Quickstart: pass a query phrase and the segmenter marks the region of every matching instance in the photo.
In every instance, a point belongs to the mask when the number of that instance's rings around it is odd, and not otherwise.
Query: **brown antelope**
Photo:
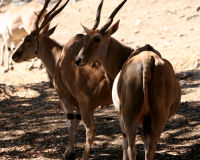
[[[14,67],[12,63],[12,58],[11,60],[13,50],[12,46],[16,47],[22,40],[26,35],[31,33],[32,30],[34,30],[34,23],[37,17],[37,15],[40,11],[42,7],[42,5],[38,3],[32,2],[31,2],[26,5],[20,6],[11,5],[11,7],[6,11],[2,13],[0,13],[0,24],[1,22],[0,31],[0,35],[3,42],[1,46],[1,50],[0,63],[2,66],[4,63],[4,55],[5,53],[7,57],[7,61],[6,68],[4,71],[5,72],[9,71],[9,69],[14,69]],[[34,59],[29,67],[29,71],[30,70],[32,69],[34,64]],[[43,17],[45,13],[46,12],[44,12]]]
[[[40,26],[40,28],[36,22],[36,29],[26,36],[23,42],[16,51],[13,55],[13,60],[18,63],[24,61],[28,60],[32,58],[36,57],[40,58],[48,71],[52,76],[54,80],[54,84],[59,97],[60,104],[64,111],[67,117],[68,121],[68,130],[69,144],[66,149],[65,153],[65,157],[70,159],[74,152],[74,138],[76,129],[81,118],[86,130],[86,141],[85,150],[83,154],[82,159],[84,160],[88,159],[89,154],[91,146],[94,140],[96,130],[93,113],[96,108],[101,105],[108,105],[112,103],[111,93],[108,87],[109,86],[106,78],[105,73],[102,67],[98,62],[92,63],[80,68],[80,67],[75,66],[74,62],[75,58],[78,54],[84,43],[84,35],[79,34],[71,38],[68,43],[62,46],[55,41],[49,37],[55,29],[55,27],[49,30],[48,27],[49,27],[48,23],[53,19],[53,17],[61,11],[67,3],[68,1],[59,9],[55,10],[56,8],[55,6],[53,10],[46,14]],[[49,0],[45,0],[44,8],[48,5]],[[60,0],[58,3],[62,2]],[[42,10],[40,14],[42,14]],[[39,20],[39,16],[37,20]]]
[[[109,18],[108,22],[99,30],[83,27],[86,33],[83,47],[81,49],[75,61],[76,66],[83,66],[98,59],[103,66],[110,79],[115,81],[114,82],[112,90],[113,103],[119,113],[119,119],[121,128],[124,133],[123,136],[123,160],[127,159],[132,160],[136,160],[136,154],[135,141],[137,126],[138,124],[143,126],[144,142],[145,156],[145,160],[152,160],[155,153],[155,147],[169,117],[174,114],[179,105],[181,94],[179,84],[176,79],[176,77],[170,62],[163,58],[161,56],[159,52],[149,45],[147,45],[133,52],[128,47],[123,45],[115,39],[110,36],[118,30],[119,21],[110,27],[112,23],[113,19],[116,14],[126,1],[124,0],[113,12]]]

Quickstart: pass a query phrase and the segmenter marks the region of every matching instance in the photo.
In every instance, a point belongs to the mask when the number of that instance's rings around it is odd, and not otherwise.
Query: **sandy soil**
[[[129,0],[121,10],[114,20],[120,19],[120,27],[114,37],[126,44],[134,48],[148,43],[152,45],[167,59],[171,62],[176,72],[179,79],[182,90],[182,98],[180,107],[175,116],[169,120],[158,144],[155,159],[160,160],[200,160],[200,154],[200,72],[199,68],[200,46],[200,12],[195,11],[199,5],[199,0],[178,0],[174,1],[160,0]],[[60,159],[67,143],[67,136],[66,119],[59,105],[58,97],[54,89],[48,88],[48,79],[44,69],[42,70],[35,69],[28,71],[28,61],[20,64],[15,64],[14,71],[3,73],[4,67],[0,67],[0,159]],[[97,135],[90,155],[90,159],[112,160],[117,159],[121,159],[122,155],[121,144],[122,137],[114,109],[111,106],[96,110],[95,119],[97,127]],[[90,28],[93,24],[96,10],[99,1],[95,0],[83,0],[75,4],[70,3],[61,14],[57,16],[51,25],[59,24],[55,33],[52,37],[62,44],[68,41],[71,36],[83,31],[80,22]],[[120,0],[107,0],[104,4],[100,26],[106,22],[109,15]],[[77,153],[76,158],[80,158],[84,147],[85,137],[85,131],[82,125],[80,125],[76,139]],[[139,128],[136,145],[138,152],[137,160],[144,159],[144,154],[141,129]]]

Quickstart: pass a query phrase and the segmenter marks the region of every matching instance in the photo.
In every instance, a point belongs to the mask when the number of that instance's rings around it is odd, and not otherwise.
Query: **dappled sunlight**
[[[58,97],[54,89],[50,89],[47,82],[43,82],[41,83],[29,84],[22,88],[31,88],[27,91],[37,94],[32,97],[18,97],[17,95],[24,95],[24,89],[16,90],[6,98],[7,97],[2,98],[0,102],[0,157],[6,157],[23,159],[30,158],[32,159],[41,157],[49,159],[59,159],[64,152],[67,141],[67,120],[59,104]],[[179,158],[182,156],[189,157],[191,153],[189,152],[193,149],[193,154],[197,156],[196,147],[200,138],[199,131],[200,126],[199,121],[200,105],[200,101],[195,101],[185,102],[183,101],[175,115],[170,118],[162,134],[157,147],[155,158],[168,160]],[[109,107],[97,108],[95,115],[95,120],[97,131],[93,147],[92,148],[90,157],[95,160],[97,156],[101,159],[108,159],[112,158],[117,159],[122,156],[122,147],[121,149],[122,137],[121,130],[117,118],[117,114],[113,106],[107,106]],[[83,151],[85,142],[85,130],[81,122],[75,139],[77,151],[76,157],[80,157]],[[136,147],[138,151],[138,158],[143,159],[144,155],[142,129],[138,126],[138,133],[136,137]]]
[[[195,11],[199,5],[199,1],[193,1],[179,0],[173,1],[161,0],[163,1],[153,0],[147,1],[143,0],[133,1],[129,0],[113,21],[120,19],[119,29],[113,36],[121,42],[134,48],[149,43],[153,46],[160,52],[162,56],[170,61],[174,68],[181,87],[181,103],[175,115],[169,119],[158,143],[156,149],[155,160],[200,160],[200,44],[199,24],[200,16],[200,12]],[[29,61],[21,63],[14,63],[14,70],[4,73],[5,66],[0,67],[0,160],[42,160],[60,160],[68,142],[67,129],[67,119],[60,105],[58,96],[54,88],[49,88],[48,77],[45,69],[39,70],[35,68],[30,71],[28,69]],[[113,106],[98,107],[95,112],[94,117],[97,130],[94,143],[92,147],[89,159],[94,160],[117,160],[122,159],[122,134],[119,125],[116,112]],[[59,24],[55,32],[51,37],[62,44],[66,43],[70,37],[78,33],[82,33],[81,23],[89,27],[93,25],[95,17],[97,4],[97,0],[81,0],[74,4],[70,3],[52,22],[50,27]],[[76,155],[76,159],[80,159],[84,150],[85,144],[85,129],[81,121],[75,139]],[[144,153],[142,127],[138,126],[136,140],[137,160],[144,160]],[[108,15],[120,0],[106,0],[104,4],[102,11],[100,26],[107,21]]]
[[[20,98],[32,98],[37,97],[41,94],[40,93],[36,91],[29,88],[21,87],[20,87],[16,89],[16,92],[11,96],[18,96]]]

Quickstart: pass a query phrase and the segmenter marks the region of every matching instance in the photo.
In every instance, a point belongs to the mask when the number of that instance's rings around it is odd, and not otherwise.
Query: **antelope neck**
[[[126,61],[133,51],[133,49],[122,44],[118,41],[115,39],[111,37],[110,42],[109,40],[108,50],[106,56],[104,57],[103,58],[101,62],[104,67],[105,70],[108,75],[114,80],[118,73],[121,69],[123,65]]]
[[[58,62],[60,55],[62,51],[63,46],[62,46],[55,41],[50,38],[46,36],[39,38],[39,42],[40,44],[38,53],[37,57],[42,61],[46,68],[49,73],[53,76],[55,72],[56,66]]]

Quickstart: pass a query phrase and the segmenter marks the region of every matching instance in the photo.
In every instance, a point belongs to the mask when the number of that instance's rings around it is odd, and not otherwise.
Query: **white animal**
[[[15,47],[21,42],[26,35],[31,33],[32,30],[34,30],[35,24],[34,26],[38,14],[42,8],[42,5],[38,3],[32,2],[31,2],[26,5],[20,6],[16,6],[12,4],[7,11],[3,12],[0,13],[0,38],[2,41],[1,47],[0,64],[3,65],[4,63],[4,54],[8,55],[7,56],[7,65],[5,70],[3,71],[6,72],[10,70],[8,69],[14,69],[11,58],[12,52]],[[41,20],[45,13],[46,13],[45,11],[40,20]],[[31,69],[32,67],[33,66],[28,67]]]

